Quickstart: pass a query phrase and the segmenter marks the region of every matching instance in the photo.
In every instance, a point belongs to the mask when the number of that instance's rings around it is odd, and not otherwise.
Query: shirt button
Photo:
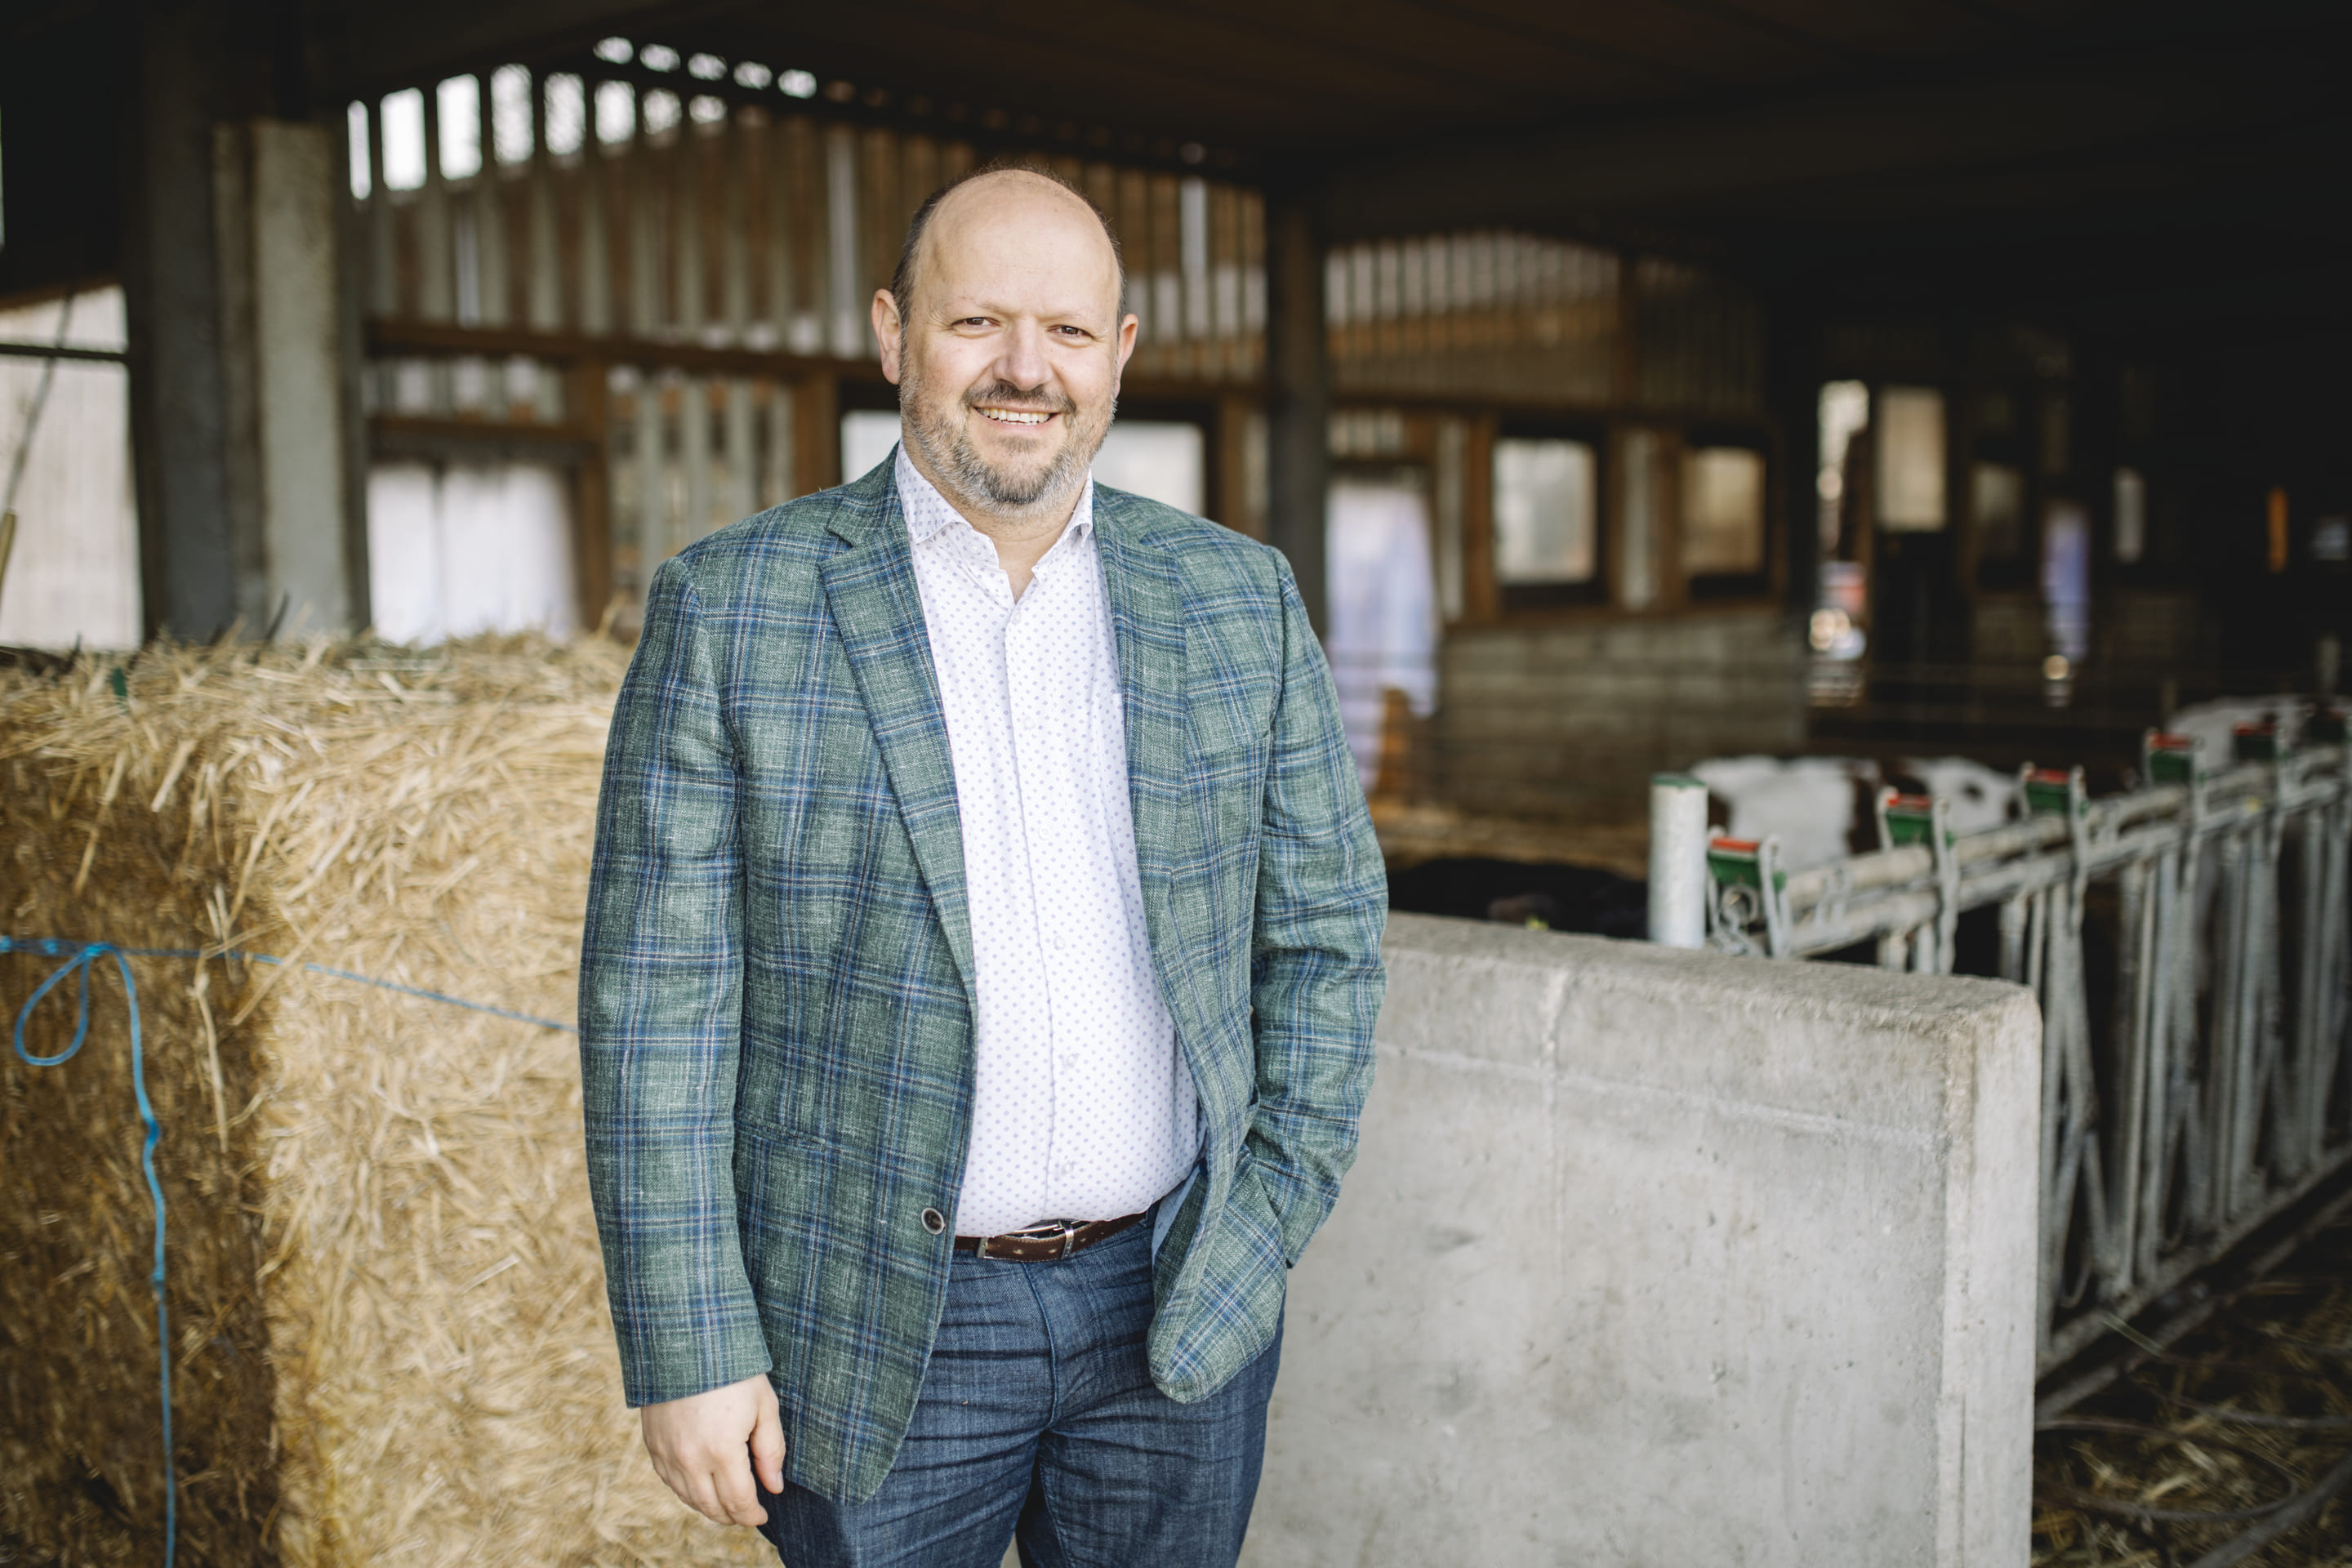
[[[925,1229],[934,1237],[944,1233],[946,1226],[946,1219],[937,1208],[926,1207],[920,1213],[920,1222]]]

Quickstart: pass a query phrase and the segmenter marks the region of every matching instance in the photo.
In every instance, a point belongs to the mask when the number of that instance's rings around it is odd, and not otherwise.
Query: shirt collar
[[[902,512],[912,543],[924,544],[951,524],[959,524],[975,536],[982,537],[943,495],[913,464],[902,441],[896,451],[894,472]],[[1056,547],[1065,540],[1087,541],[1091,535],[1094,485],[1090,473]]]

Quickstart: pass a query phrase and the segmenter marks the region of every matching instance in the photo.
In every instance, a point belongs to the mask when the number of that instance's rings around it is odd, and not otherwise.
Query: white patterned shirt
[[[1092,529],[1092,480],[1017,604],[991,540],[973,528],[915,468],[901,447],[895,472],[944,710],[958,797],[978,1005],[972,1126],[954,1231],[990,1236],[1054,1219],[1105,1220],[1144,1210],[1188,1177],[1201,1148],[1195,1092],[1158,984],[1147,934],[1134,836],[1122,696],[1112,625]]]

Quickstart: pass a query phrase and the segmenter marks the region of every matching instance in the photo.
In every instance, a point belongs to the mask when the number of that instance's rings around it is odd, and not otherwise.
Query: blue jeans
[[[1143,1224],[1064,1261],[1022,1264],[954,1256],[941,1325],[909,1432],[882,1488],[863,1504],[842,1505],[794,1486],[762,1498],[770,1517],[761,1530],[789,1568],[997,1568],[1008,1540],[1017,1538],[1024,1568],[1233,1568],[1241,1548],[1261,1471],[1266,1409],[1279,1363],[1279,1339],[1222,1389],[1192,1405],[1173,1403],[1151,1383],[1145,1344],[1152,1311],[1151,1226]]]

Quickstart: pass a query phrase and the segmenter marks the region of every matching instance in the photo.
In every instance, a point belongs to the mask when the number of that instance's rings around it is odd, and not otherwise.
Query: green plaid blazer
[[[942,1310],[954,1226],[932,1235],[922,1211],[954,1212],[969,1139],[975,1004],[958,808],[946,727],[889,461],[855,483],[795,501],[714,533],[659,568],[610,732],[584,938],[580,1008],[587,1162],[629,1403],[669,1401],[767,1371],[778,1388],[794,1481],[839,1500],[869,1497],[888,1472],[911,1416]],[[1098,487],[1093,513],[1123,686],[1138,858],[1155,966],[1203,1112],[1203,1163],[1158,1254],[1150,1362],[1156,1383],[1179,1402],[1209,1394],[1271,1342],[1286,1274],[1329,1211],[1354,1150],[1383,984],[1384,869],[1339,719],[1330,678],[1286,562],[1273,550],[1150,500]]]

